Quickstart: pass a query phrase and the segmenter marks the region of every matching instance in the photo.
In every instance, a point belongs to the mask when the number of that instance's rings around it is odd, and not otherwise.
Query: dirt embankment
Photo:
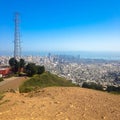
[[[0,102],[0,113],[0,120],[119,120],[120,118],[120,95],[115,95],[103,92],[86,89],[71,87],[51,87],[47,88],[44,88],[28,94],[10,93],[6,93],[5,97]],[[7,99],[7,102],[3,102],[6,101]]]

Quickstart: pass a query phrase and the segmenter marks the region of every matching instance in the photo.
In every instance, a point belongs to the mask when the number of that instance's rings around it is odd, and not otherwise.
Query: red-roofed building
[[[0,68],[0,76],[4,77],[10,73],[10,68],[8,67],[4,67],[6,68]]]

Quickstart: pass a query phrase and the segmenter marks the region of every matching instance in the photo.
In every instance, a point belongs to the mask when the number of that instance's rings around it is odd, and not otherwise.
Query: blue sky
[[[120,51],[120,0],[0,0],[0,38],[0,51],[13,51],[14,31],[14,14],[16,11],[20,13],[20,23],[21,41],[22,51]]]

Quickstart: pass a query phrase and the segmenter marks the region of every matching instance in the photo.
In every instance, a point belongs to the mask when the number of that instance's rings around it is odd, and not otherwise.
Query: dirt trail
[[[44,88],[28,94],[10,93],[6,93],[6,96],[0,102],[0,103],[4,102],[3,104],[0,104],[0,120],[120,120],[120,95],[115,95],[103,92],[86,89],[84,89],[77,87],[50,87],[48,88]],[[8,100],[5,103],[4,101]]]
[[[13,77],[9,78],[3,80],[5,81],[0,82],[0,91],[5,91],[9,89],[12,89],[17,90],[22,83],[27,80],[27,77]]]

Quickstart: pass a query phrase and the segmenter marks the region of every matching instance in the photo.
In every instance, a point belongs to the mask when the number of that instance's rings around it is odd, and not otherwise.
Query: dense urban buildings
[[[38,65],[44,65],[47,71],[51,71],[50,72],[58,75],[59,76],[64,77],[69,80],[73,80],[71,81],[78,84],[81,86],[83,83],[84,82],[93,82],[104,85],[104,86],[109,85],[116,85],[116,86],[120,85],[120,61],[107,60],[97,59],[81,59],[81,58],[77,56],[77,57],[65,55],[53,55],[49,54],[48,56],[24,56],[23,58],[27,63],[30,62],[36,63]],[[8,62],[11,57],[10,56],[8,57],[1,56],[0,59],[0,65],[3,66],[8,66],[9,64]]]

